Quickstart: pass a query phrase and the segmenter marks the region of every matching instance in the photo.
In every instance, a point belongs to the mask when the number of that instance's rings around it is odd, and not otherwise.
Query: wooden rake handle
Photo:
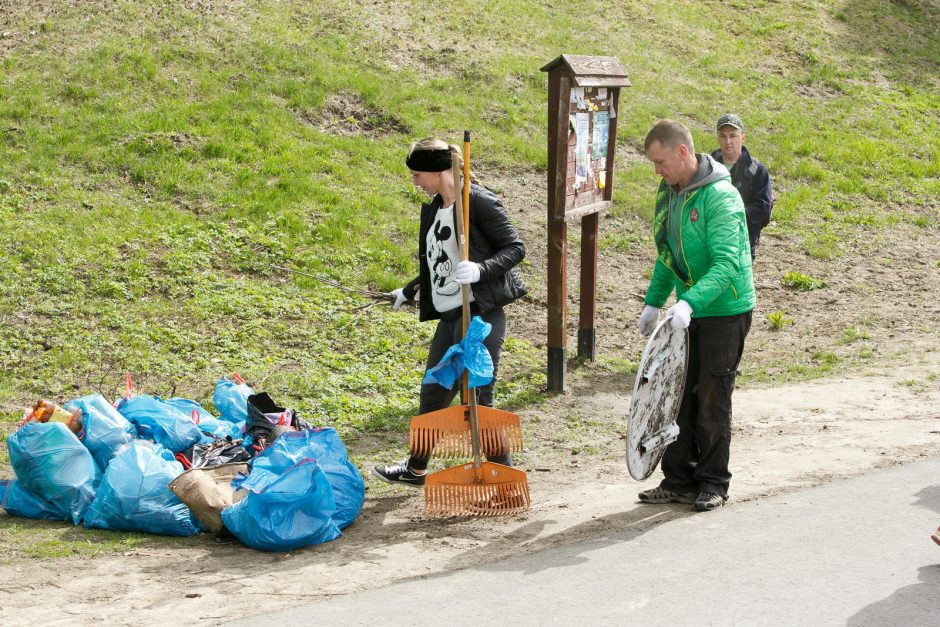
[[[456,224],[461,261],[469,261],[469,206],[470,184],[469,168],[470,152],[470,131],[464,131],[462,188],[459,193],[455,194]],[[463,376],[463,392],[469,408],[474,467],[480,480],[482,480],[482,449],[477,408],[477,398],[476,391],[468,389],[468,373],[465,369]],[[468,284],[463,284],[461,288],[462,296],[462,317],[463,337],[465,337],[470,323],[470,289]],[[460,180],[458,166],[455,161],[452,166],[455,188]]]

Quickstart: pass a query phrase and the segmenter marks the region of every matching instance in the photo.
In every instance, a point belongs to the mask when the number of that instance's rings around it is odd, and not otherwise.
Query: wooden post
[[[567,297],[567,224],[564,216],[566,193],[568,163],[560,151],[567,153],[568,135],[568,110],[567,103],[570,96],[570,77],[554,72],[549,78],[549,127],[547,228],[548,232],[547,275],[548,323],[547,375],[549,391],[560,392],[566,388],[566,351],[567,337],[565,328]]]
[[[595,362],[595,345],[596,333],[595,329],[596,309],[597,259],[597,245],[599,217],[598,212],[582,218],[581,254],[580,303],[578,341],[578,359]]]
[[[626,72],[616,58],[563,55],[541,68],[548,73],[548,166],[547,231],[548,238],[547,273],[548,324],[547,387],[550,392],[564,392],[566,387],[567,226],[569,221],[582,220],[580,302],[578,333],[578,358],[595,361],[596,331],[596,293],[598,262],[599,213],[609,208],[612,201],[614,158],[616,154],[616,122],[619,112],[618,103],[620,87],[630,85]]]

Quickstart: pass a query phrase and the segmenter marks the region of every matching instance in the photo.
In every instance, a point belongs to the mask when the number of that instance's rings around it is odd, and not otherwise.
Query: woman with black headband
[[[461,284],[470,284],[471,312],[493,326],[484,343],[493,358],[494,378],[488,385],[478,388],[478,403],[491,407],[501,348],[505,337],[506,321],[503,306],[525,295],[527,291],[515,268],[525,256],[524,245],[499,199],[482,186],[471,184],[469,210],[469,261],[460,261],[456,230],[455,198],[458,192],[451,167],[454,162],[463,167],[459,149],[433,137],[413,143],[406,160],[414,185],[429,195],[432,200],[421,207],[419,237],[419,275],[404,287],[391,292],[397,298],[392,308],[397,309],[406,301],[419,301],[419,320],[438,320],[438,325],[430,346],[427,362],[428,369],[437,365],[449,347],[462,339]],[[382,480],[420,487],[424,482],[429,458],[412,455],[398,465],[374,467],[373,474]],[[437,384],[421,384],[419,413],[423,414],[448,407],[459,390],[458,384],[449,390]],[[490,458],[494,462],[511,466],[509,452]]]

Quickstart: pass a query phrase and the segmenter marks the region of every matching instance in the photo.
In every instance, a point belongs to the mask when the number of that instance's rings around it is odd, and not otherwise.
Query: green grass
[[[638,362],[619,356],[612,355],[604,355],[598,357],[596,364],[595,369],[599,371],[617,375],[635,375],[638,368]]]
[[[925,394],[934,388],[933,379],[927,381],[920,379],[906,379],[899,381],[899,384],[904,386],[918,394]]]
[[[840,341],[844,344],[850,344],[861,341],[870,339],[870,335],[864,327],[860,326],[854,326],[852,327],[848,327],[842,330]]]
[[[931,3],[811,2],[785,7],[758,1],[742,12],[734,6],[627,2],[608,7],[606,18],[503,0],[485,8],[467,1],[443,8],[400,2],[386,23],[372,18],[372,6],[301,3],[232,4],[225,12],[167,2],[88,3],[46,14],[23,5],[10,12],[11,45],[0,62],[0,267],[0,315],[10,331],[0,336],[0,410],[11,420],[25,400],[40,396],[64,399],[94,390],[118,392],[123,371],[133,372],[143,392],[185,394],[206,402],[216,377],[235,370],[310,416],[351,430],[380,428],[412,411],[429,325],[415,325],[413,315],[379,308],[361,316],[350,312],[361,300],[308,279],[276,270],[280,264],[357,286],[390,291],[414,275],[417,194],[401,160],[409,140],[433,133],[456,139],[458,128],[474,128],[476,159],[490,167],[537,173],[545,166],[545,77],[538,68],[561,51],[615,55],[627,66],[634,86],[623,91],[618,141],[636,154],[650,122],[665,115],[686,121],[701,149],[714,147],[713,120],[725,110],[739,110],[748,122],[748,146],[770,166],[777,190],[776,227],[802,234],[805,253],[824,260],[841,257],[844,228],[881,229],[904,223],[935,229],[940,163],[936,32],[921,26],[937,15]],[[648,218],[655,174],[640,156],[619,161],[613,215],[636,217],[625,232],[604,233],[601,245],[624,253],[649,247],[640,225]],[[503,401],[518,405],[540,397],[540,356],[520,341],[507,348]],[[478,26],[452,43],[438,34],[458,31],[467,19]],[[885,199],[905,203],[902,214],[880,210]],[[363,133],[339,133],[358,124]]]
[[[786,318],[785,312],[777,310],[772,312],[767,313],[766,318],[768,322],[773,330],[781,330],[788,325],[792,324],[794,322],[792,318]]]
[[[147,534],[92,530],[56,522],[31,520],[19,518],[0,518],[0,544],[11,549],[0,562],[6,562],[19,557],[26,557],[40,559],[51,559],[67,557],[91,557],[125,552],[157,545],[165,547],[169,544],[186,542],[186,539],[154,536]]]
[[[778,384],[804,381],[832,375],[840,369],[868,364],[874,356],[872,351],[860,351],[853,353],[838,354],[828,351],[814,351],[806,355],[795,358],[782,358],[761,364],[753,370],[742,372],[742,383],[769,383]]]
[[[795,271],[789,271],[782,277],[781,282],[784,286],[793,288],[802,291],[809,291],[819,289],[826,287],[826,282]]]

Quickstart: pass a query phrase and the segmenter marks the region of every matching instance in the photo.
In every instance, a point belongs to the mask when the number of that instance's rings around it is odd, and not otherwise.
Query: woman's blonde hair
[[[416,151],[435,150],[450,150],[453,161],[462,171],[463,165],[462,149],[457,146],[443,141],[434,137],[428,137],[418,141],[412,142],[408,154],[409,156]],[[472,170],[469,177],[472,182],[477,183],[478,179]]]
[[[428,137],[412,143],[408,154],[409,158],[415,151],[440,150],[450,150],[452,158],[461,169],[463,165],[462,155],[458,147],[453,145],[449,145],[443,141],[433,137]]]

